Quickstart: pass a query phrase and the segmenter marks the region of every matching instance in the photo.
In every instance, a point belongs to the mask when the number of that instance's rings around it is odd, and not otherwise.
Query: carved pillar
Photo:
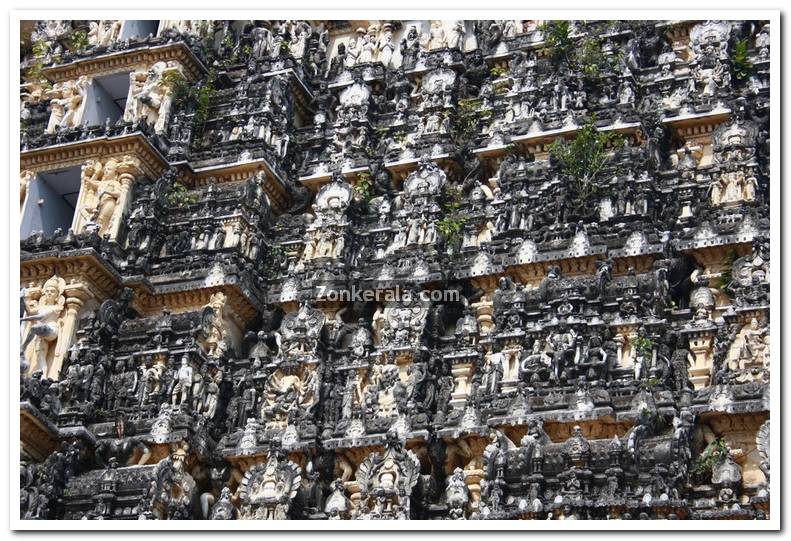
[[[470,511],[474,513],[479,510],[481,497],[481,487],[480,483],[483,478],[483,470],[477,469],[473,470],[465,470],[465,482],[470,492],[470,498],[469,505]]]
[[[76,286],[67,286],[65,290],[61,292],[63,300],[63,309],[54,323],[57,330],[58,336],[50,347],[54,348],[46,357],[46,366],[44,376],[57,380],[63,362],[73,342],[80,311],[84,304],[85,293],[80,285]],[[37,368],[36,361],[35,342],[28,346],[24,353],[30,364],[28,375],[32,374]],[[37,302],[41,303],[41,291],[37,288],[28,296],[27,305]],[[27,325],[22,334],[23,338],[27,336],[35,322],[31,322]],[[60,279],[56,276],[47,282],[56,281]]]
[[[481,335],[487,335],[490,333],[493,326],[493,320],[492,316],[493,312],[493,306],[489,295],[485,295],[479,302],[471,304],[476,311],[476,316],[480,327]]]
[[[49,366],[47,376],[51,379],[57,380],[60,371],[64,360],[74,339],[80,311],[85,302],[73,292],[69,292],[66,301],[66,309],[62,321],[62,333],[55,350],[52,364]],[[83,292],[77,292],[80,296]]]
[[[690,380],[696,389],[706,387],[709,383],[713,358],[713,340],[715,331],[707,329],[698,331],[688,331],[690,350],[694,357],[694,365],[690,370]]]
[[[20,173],[20,211],[24,208],[25,201],[28,193],[30,183],[35,176],[35,172],[28,170],[22,170]]]
[[[458,405],[464,405],[465,402],[469,393],[469,381],[473,374],[474,364],[470,362],[465,362],[458,364],[454,364],[451,371],[455,381],[455,387],[452,393],[450,404],[455,406]]]
[[[118,199],[115,213],[111,224],[108,230],[111,239],[117,239],[120,231],[121,225],[130,205],[130,195],[132,187],[136,178],[141,176],[140,162],[137,158],[130,156],[125,156],[118,168],[118,178],[121,185],[121,191]]]

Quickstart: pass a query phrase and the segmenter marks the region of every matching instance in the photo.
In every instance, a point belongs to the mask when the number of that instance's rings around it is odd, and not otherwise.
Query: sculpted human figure
[[[87,38],[90,45],[102,47],[107,47],[117,39],[123,22],[122,20],[100,20],[89,22],[89,30],[87,34]]]
[[[161,134],[165,132],[172,100],[172,89],[166,78],[167,73],[181,71],[180,67],[161,61],[156,63],[148,70],[138,70],[130,73],[130,84],[124,117],[125,122],[135,123],[141,120],[154,127],[156,133]]]
[[[29,170],[24,170],[20,172],[20,210],[24,204],[28,191],[30,183],[36,176],[34,172]]]
[[[51,112],[49,121],[45,132],[53,135],[58,129],[78,127],[82,119],[88,86],[90,82],[86,76],[81,76],[75,81],[68,81],[64,83],[56,83],[45,95],[50,98],[50,106]]]
[[[226,329],[224,319],[224,310],[226,302],[226,295],[220,291],[211,295],[209,302],[204,309],[204,316],[207,327],[206,347],[208,355],[216,357],[221,356],[225,350],[226,346],[225,340],[226,336]],[[211,313],[206,309],[211,308]],[[209,312],[211,315],[210,319],[208,316]]]
[[[756,318],[752,318],[749,327],[744,336],[744,344],[742,349],[740,365],[753,364],[765,366],[769,365],[768,348],[766,341],[768,334],[766,328],[761,326]]]
[[[433,20],[431,23],[431,27],[429,32],[427,44],[426,48],[430,51],[445,48],[448,46],[446,33],[442,25],[442,21],[438,20]]]
[[[383,36],[378,45],[379,51],[379,61],[382,63],[386,70],[391,67],[391,63],[395,48],[395,44],[393,41],[393,31],[392,24],[386,22],[383,27]]]
[[[216,413],[218,404],[219,386],[222,381],[223,375],[223,371],[216,367],[216,361],[210,361],[208,368],[208,373],[206,386],[201,405],[201,410],[207,419],[213,419]]]
[[[358,64],[368,63],[373,62],[375,56],[378,51],[378,45],[375,40],[375,34],[372,35],[369,29],[369,32],[363,35],[359,41],[358,45],[360,48],[359,55],[356,62]]]
[[[416,63],[420,48],[420,38],[416,26],[410,26],[406,36],[400,41],[400,50],[402,58],[402,66],[406,69],[411,69],[414,65]]]
[[[187,406],[193,382],[193,370],[189,363],[188,357],[186,355],[182,358],[180,367],[177,374],[177,378],[171,394],[171,403],[174,405],[182,404]]]
[[[557,330],[552,332],[547,340],[551,347],[552,353],[552,372],[556,381],[560,381],[565,372],[567,367],[571,364],[576,364],[577,357],[579,353],[577,345],[577,336],[575,331],[571,329],[563,322]]]
[[[111,228],[113,220],[121,193],[121,185],[118,179],[117,169],[119,164],[116,159],[111,158],[103,165],[97,161],[90,160],[83,169],[82,173],[84,185],[93,195],[82,210],[83,215],[89,223],[93,221],[99,228],[98,233],[102,235],[108,232]]]
[[[465,24],[463,20],[455,20],[451,33],[448,39],[447,46],[450,48],[456,48],[463,51],[464,50],[465,34],[466,36]]]
[[[84,108],[87,89],[89,82],[86,76],[80,76],[76,82],[68,82],[63,87],[62,99],[65,110],[60,123],[60,128],[71,128],[79,126]]]
[[[20,320],[32,322],[22,343],[21,350],[24,356],[28,346],[33,345],[32,356],[28,356],[32,366],[32,371],[41,371],[46,375],[48,368],[48,362],[51,358],[51,353],[59,337],[60,321],[65,309],[65,298],[63,294],[66,286],[65,280],[57,276],[53,276],[45,282],[41,296],[38,300],[28,305],[27,311],[29,315]]]
[[[261,59],[266,57],[271,38],[271,34],[270,30],[264,27],[257,27],[252,30],[252,43],[253,41],[251,56],[256,59]]]
[[[357,329],[353,332],[350,348],[352,355],[358,358],[366,357],[373,345],[373,338],[370,331],[368,329],[365,320],[359,317]]]

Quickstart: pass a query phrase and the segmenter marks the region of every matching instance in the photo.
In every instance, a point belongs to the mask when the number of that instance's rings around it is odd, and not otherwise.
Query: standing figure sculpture
[[[181,73],[181,68],[173,63],[160,62],[155,63],[149,70],[138,70],[130,73],[130,82],[129,91],[123,118],[125,122],[134,123],[142,121],[154,127],[155,133],[161,134],[165,133],[168,118],[172,101],[172,88],[166,76],[170,73]]]
[[[22,354],[32,361],[32,372],[39,371],[46,375],[53,356],[55,346],[60,335],[61,325],[61,320],[65,307],[65,298],[64,293],[66,285],[65,280],[57,276],[53,276],[44,284],[42,294],[38,301],[28,304],[27,312],[31,315],[23,317],[21,321],[32,321],[21,347]],[[32,355],[26,355],[26,349],[32,344],[33,346]]]

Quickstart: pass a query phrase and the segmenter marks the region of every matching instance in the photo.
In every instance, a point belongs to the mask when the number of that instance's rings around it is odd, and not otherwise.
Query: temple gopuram
[[[770,519],[770,33],[769,20],[330,20],[36,20],[20,24],[20,504],[21,520],[667,520]]]

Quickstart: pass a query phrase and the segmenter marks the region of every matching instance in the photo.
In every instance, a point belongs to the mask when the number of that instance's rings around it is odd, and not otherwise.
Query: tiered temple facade
[[[769,282],[769,23],[765,21],[458,21],[47,20],[22,22],[21,95],[21,519],[766,519],[769,513]]]

